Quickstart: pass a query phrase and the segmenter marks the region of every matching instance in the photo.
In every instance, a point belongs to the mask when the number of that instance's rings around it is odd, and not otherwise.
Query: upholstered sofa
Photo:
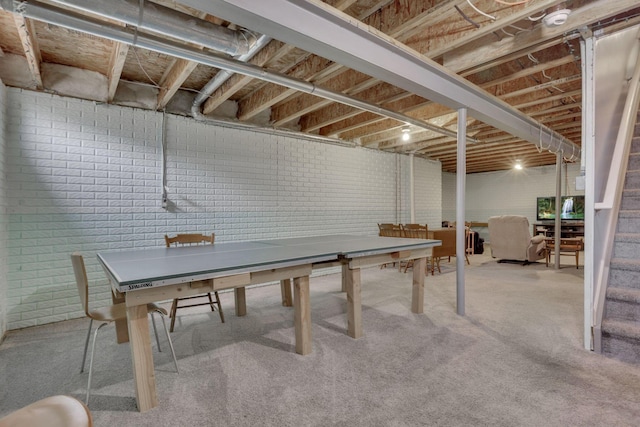
[[[527,217],[514,215],[491,216],[488,221],[489,235],[491,254],[493,258],[498,258],[502,261],[517,261],[525,263],[533,262],[542,259],[546,258],[546,253],[544,236],[540,235],[532,237]]]

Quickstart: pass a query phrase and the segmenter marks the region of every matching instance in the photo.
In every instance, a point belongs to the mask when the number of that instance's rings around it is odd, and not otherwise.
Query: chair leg
[[[218,308],[219,314],[221,319],[221,323],[225,323],[223,311],[221,305],[220,299],[217,291],[214,292]]]
[[[81,368],[80,372],[83,373],[85,364],[88,346],[91,334],[93,319],[90,319],[89,330],[88,328],[87,336],[85,342],[83,357]]]
[[[177,298],[173,300],[171,309],[170,314],[171,321],[170,326],[170,332],[174,332],[174,326],[176,317],[176,313],[177,309],[178,300]]]
[[[90,359],[89,372],[88,378],[87,389],[85,404],[88,405],[89,403],[90,391],[91,387],[92,373],[93,362],[94,358],[97,335],[100,329],[108,324],[107,322],[103,323],[95,330],[93,340]]]
[[[212,312],[216,310],[215,309],[214,302],[212,298],[211,293],[207,293],[207,294],[209,301],[210,309],[211,307]]]
[[[169,331],[167,328],[164,314],[161,312],[157,311],[160,315],[166,335],[169,344],[173,359],[177,374],[178,373],[179,373],[178,365],[171,338],[170,337]],[[153,315],[152,313],[152,317],[153,319]]]
[[[155,319],[155,318],[152,311],[152,313],[150,313],[150,315],[152,322],[153,329],[157,344],[158,352],[162,352],[159,340],[159,338],[156,326]]]

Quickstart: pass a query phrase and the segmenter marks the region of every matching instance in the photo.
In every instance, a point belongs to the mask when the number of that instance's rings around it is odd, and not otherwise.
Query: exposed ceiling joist
[[[34,88],[41,90],[43,87],[40,65],[42,60],[38,41],[36,35],[35,28],[31,20],[20,15],[14,15],[15,24],[18,31],[32,79]]]
[[[107,72],[108,86],[108,100],[109,102],[113,101],[127,56],[129,47],[126,43],[114,42],[113,50],[112,49]]]
[[[348,17],[331,8],[318,3],[300,3],[284,0],[274,0],[267,4],[241,0],[232,2],[223,0],[208,1],[198,0],[185,0],[185,3],[199,10],[218,15],[244,26],[255,28],[265,34],[294,45],[393,84],[406,90],[454,109],[467,108],[471,116],[493,125],[534,144],[541,143],[572,153],[579,153],[580,149],[561,135],[554,132],[500,101],[488,95],[434,62],[394,42],[387,36],[369,27],[354,25]]]

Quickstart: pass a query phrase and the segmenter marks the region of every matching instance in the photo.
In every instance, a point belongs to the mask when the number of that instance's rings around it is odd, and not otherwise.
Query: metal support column
[[[465,213],[466,179],[466,132],[467,112],[467,108],[459,108],[458,113],[457,161],[456,186],[456,288],[457,314],[461,315],[465,315],[465,273],[464,275],[466,248]]]
[[[561,200],[562,182],[562,153],[557,151],[556,156],[556,197],[555,204],[556,208],[555,221],[554,246],[555,247],[554,256],[555,269],[560,269],[560,249],[561,227],[562,199]]]

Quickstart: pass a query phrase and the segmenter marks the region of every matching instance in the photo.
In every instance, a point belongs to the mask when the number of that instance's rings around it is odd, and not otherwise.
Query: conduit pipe
[[[202,109],[202,105],[220,86],[235,74],[227,70],[221,70],[204,86],[196,96],[192,104],[191,111],[193,118],[200,119],[203,117],[201,113]],[[237,58],[238,61],[247,62],[258,52],[269,43],[272,39],[265,35],[261,35],[251,47],[248,52],[242,55]]]
[[[136,0],[50,0],[53,2],[74,9],[95,14],[110,19],[125,23],[134,27],[161,35],[165,35],[193,43],[234,56],[245,55],[256,42],[256,37],[248,31],[240,30],[233,30],[151,2],[144,2],[144,8],[140,9],[140,2]],[[18,14],[22,6],[14,6]]]
[[[14,0],[0,0],[0,5],[5,10],[30,18],[124,43],[210,66],[246,75],[337,102],[393,119],[424,129],[433,131],[454,138],[458,137],[456,132],[414,118],[358,99],[347,95],[322,88],[306,81],[264,69],[260,67],[210,52],[206,52],[166,39],[149,34],[133,32],[129,29],[93,19],[59,8],[35,1],[20,3],[18,8],[14,8]],[[467,137],[467,141],[478,142],[475,138]]]

